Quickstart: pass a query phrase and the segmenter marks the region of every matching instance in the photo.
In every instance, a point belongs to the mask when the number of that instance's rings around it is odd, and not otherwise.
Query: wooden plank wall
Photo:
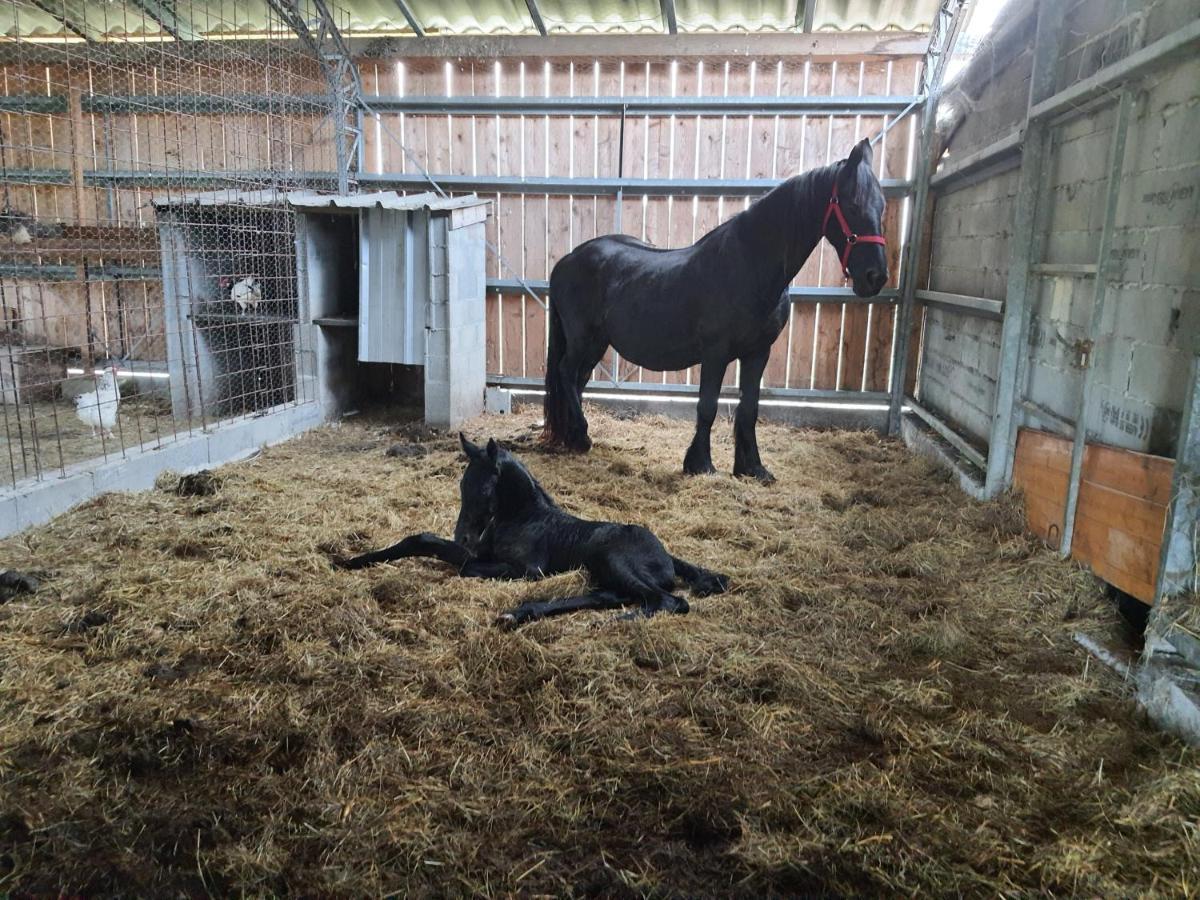
[[[366,170],[380,173],[415,170],[388,132],[400,139],[431,174],[657,178],[782,178],[844,158],[856,140],[876,134],[888,120],[879,116],[631,116],[626,119],[622,172],[620,122],[615,116],[386,115],[366,127]],[[907,94],[915,92],[919,58],[816,64],[797,58],[699,59],[623,62],[617,59],[545,60],[534,59],[362,62],[365,91],[374,94],[484,96],[638,96],[655,95],[782,96]],[[489,259],[488,276],[546,280],[555,261],[576,245],[598,235],[623,232],[661,246],[685,246],[748,205],[746,198],[631,197],[618,206],[614,197],[495,194],[489,235],[513,270],[505,273],[495,258]],[[794,304],[790,321],[774,348],[763,381],[767,387],[883,391],[888,389],[894,310],[890,304]],[[488,294],[488,373],[539,378],[545,373],[546,315],[538,303],[522,293]],[[890,132],[875,153],[880,177],[906,178],[915,132],[908,121]],[[603,381],[616,369],[623,381],[698,384],[698,370],[662,373],[644,370],[612,355],[593,374]],[[842,285],[836,254],[824,242],[795,279],[796,287]],[[891,201],[885,222],[894,288],[897,283],[904,201]],[[737,384],[736,364],[727,371],[726,384]]]
[[[1085,450],[1071,556],[1090,567],[1096,575],[1147,604],[1153,602],[1173,469],[1173,460],[1090,443]],[[1071,441],[1039,430],[1021,429],[1014,464],[1014,485],[1023,492],[1028,527],[1055,548],[1060,544],[1070,467]]]

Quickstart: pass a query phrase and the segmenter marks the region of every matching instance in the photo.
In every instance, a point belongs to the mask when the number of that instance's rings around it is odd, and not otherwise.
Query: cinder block
[[[1181,411],[1189,383],[1190,357],[1182,352],[1151,344],[1138,344],[1133,348],[1128,394],[1135,398],[1176,411]]]
[[[1152,240],[1155,245],[1155,259],[1148,278],[1152,283],[1193,287],[1200,284],[1200,253],[1196,252],[1200,244],[1200,226],[1165,228],[1154,232]]]
[[[498,387],[490,386],[485,389],[484,398],[484,411],[488,413],[505,415],[511,413],[512,407],[512,396],[510,392]]]
[[[1100,442],[1145,453],[1150,448],[1156,415],[1156,411],[1153,405],[1111,390],[1104,386],[1098,386],[1093,395],[1093,400],[1087,414],[1089,436]]]

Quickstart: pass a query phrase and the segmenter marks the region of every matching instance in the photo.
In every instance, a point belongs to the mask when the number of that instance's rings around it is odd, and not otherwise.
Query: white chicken
[[[83,393],[76,397],[76,412],[79,419],[90,427],[94,437],[98,428],[110,436],[116,423],[120,396],[119,386],[117,382],[117,368],[111,367],[104,370],[98,381],[96,390]]]
[[[252,312],[256,311],[257,305],[262,299],[262,287],[253,274],[234,283],[230,292],[231,299],[238,307],[241,314],[246,315],[248,307]]]

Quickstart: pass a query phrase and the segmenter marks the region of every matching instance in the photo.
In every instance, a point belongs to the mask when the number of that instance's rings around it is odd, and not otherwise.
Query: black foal
[[[727,591],[728,578],[671,556],[654,534],[644,527],[583,520],[560,509],[516,457],[490,440],[484,450],[459,435],[469,462],[460,483],[461,505],[453,542],[428,533],[412,535],[392,546],[334,563],[343,568],[354,569],[406,557],[435,557],[456,567],[461,576],[499,579],[540,578],[584,567],[597,589],[580,596],[524,603],[498,616],[497,624],[508,629],[541,618],[581,610],[610,609],[636,605],[641,615],[650,616],[660,611],[682,614],[690,609],[686,600],[673,593],[677,579],[685,582],[697,597]]]

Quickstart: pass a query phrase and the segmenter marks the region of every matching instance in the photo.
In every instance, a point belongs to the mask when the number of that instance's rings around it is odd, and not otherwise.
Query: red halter
[[[844,276],[849,279],[848,261],[851,250],[857,243],[873,243],[886,246],[886,239],[881,235],[858,235],[851,230],[845,217],[840,208],[837,179],[835,175],[831,196],[824,217],[822,225],[822,235],[826,232],[828,223],[831,216],[835,217],[842,230],[846,242],[840,260]]]

